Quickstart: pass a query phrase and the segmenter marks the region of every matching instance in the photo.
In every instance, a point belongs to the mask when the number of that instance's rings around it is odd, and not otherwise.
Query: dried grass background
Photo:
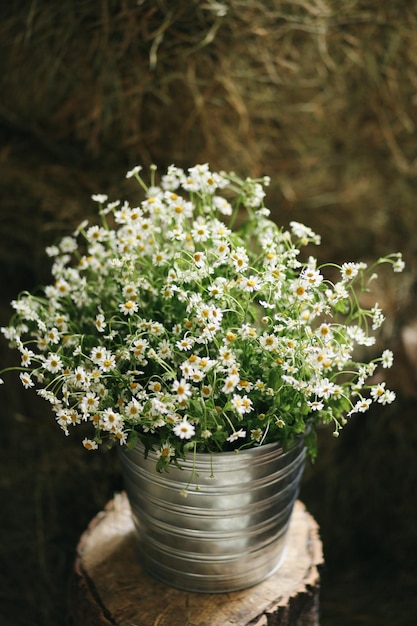
[[[89,196],[100,191],[115,199],[132,192],[123,182],[124,172],[136,163],[164,167],[172,162],[185,166],[207,161],[215,168],[232,169],[244,175],[268,174],[273,178],[267,201],[277,221],[285,225],[291,218],[306,222],[322,234],[325,259],[367,259],[401,249],[408,265],[405,275],[383,276],[380,299],[390,318],[384,339],[398,354],[391,381],[399,396],[397,404],[352,422],[337,443],[323,433],[318,463],[306,472],[302,497],[321,525],[327,565],[323,576],[322,625],[380,624],[384,626],[414,624],[417,613],[415,560],[411,546],[416,545],[417,428],[415,422],[417,377],[416,306],[417,246],[417,2],[413,0],[232,0],[226,1],[152,0],[18,0],[0,5],[0,135],[1,323],[9,318],[8,302],[18,291],[49,279],[44,247],[95,210]],[[74,436],[68,440],[58,431],[42,402],[13,384],[11,375],[2,389],[0,584],[0,626],[53,625],[67,624],[66,587],[77,539],[92,517],[121,485],[118,467],[113,455],[85,455]],[[11,357],[2,341],[1,363],[9,362]]]

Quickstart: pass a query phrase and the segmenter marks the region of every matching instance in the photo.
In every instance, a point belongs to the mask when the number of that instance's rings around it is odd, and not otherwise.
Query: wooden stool
[[[267,580],[246,590],[223,594],[203,594],[186,592],[174,589],[154,579],[144,572],[137,556],[135,535],[128,502],[125,493],[120,493],[92,521],[80,540],[70,590],[69,605],[73,626],[281,626],[319,626],[319,594],[320,578],[319,569],[323,564],[322,547],[317,524],[300,501],[296,502],[289,530],[287,555],[279,570]]]

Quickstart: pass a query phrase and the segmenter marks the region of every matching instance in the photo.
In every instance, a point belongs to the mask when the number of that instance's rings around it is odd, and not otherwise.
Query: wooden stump
[[[246,590],[222,594],[203,594],[180,591],[154,579],[144,572],[137,556],[135,535],[128,502],[125,493],[120,493],[92,521],[80,540],[70,589],[69,606],[73,626],[281,626],[319,626],[319,604],[320,568],[323,564],[322,547],[317,524],[300,501],[296,502],[289,530],[287,555],[279,570],[267,580]]]

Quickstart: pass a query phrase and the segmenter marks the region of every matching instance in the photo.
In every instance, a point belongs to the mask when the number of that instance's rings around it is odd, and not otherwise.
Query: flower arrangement
[[[122,201],[109,202],[106,195],[92,196],[99,206],[101,225],[80,224],[74,233],[47,249],[52,265],[53,283],[38,293],[23,293],[12,304],[15,312],[9,326],[0,330],[21,355],[20,378],[25,389],[37,385],[38,394],[50,402],[57,422],[67,436],[73,428],[85,424],[83,445],[91,451],[103,443],[134,445],[138,439],[158,453],[158,470],[182,458],[188,450],[213,453],[281,441],[285,447],[303,433],[309,450],[314,456],[316,426],[332,423],[335,437],[352,414],[367,411],[371,403],[390,404],[396,396],[383,382],[371,382],[376,367],[390,368],[394,359],[390,350],[365,362],[360,355],[375,342],[374,332],[385,320],[378,303],[368,310],[361,307],[361,295],[375,276],[375,265],[389,262],[396,272],[404,268],[400,253],[381,258],[373,267],[353,262],[319,265],[315,257],[299,260],[301,246],[321,244],[319,236],[303,224],[292,221],[288,232],[271,221],[264,200],[268,179],[241,179],[233,173],[213,173],[205,163],[186,170],[171,165],[156,184],[156,167],[151,168],[149,187],[137,166],[126,174],[141,185],[144,197],[135,208]]]

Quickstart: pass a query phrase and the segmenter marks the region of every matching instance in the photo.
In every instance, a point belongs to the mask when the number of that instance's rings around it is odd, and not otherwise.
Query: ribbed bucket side
[[[150,574],[172,586],[191,591],[212,593],[233,591],[257,584],[272,574],[279,566],[284,556],[286,535],[294,503],[297,498],[305,459],[305,444],[302,440],[284,454],[279,444],[270,444],[236,453],[198,454],[182,463],[183,470],[172,467],[168,473],[158,473],[155,468],[157,457],[152,451],[145,460],[143,446],[139,443],[132,451],[120,453],[126,490],[131,506],[137,534],[141,562]],[[190,482],[193,470],[198,474],[199,486],[197,491]],[[181,493],[187,488],[187,498]]]

